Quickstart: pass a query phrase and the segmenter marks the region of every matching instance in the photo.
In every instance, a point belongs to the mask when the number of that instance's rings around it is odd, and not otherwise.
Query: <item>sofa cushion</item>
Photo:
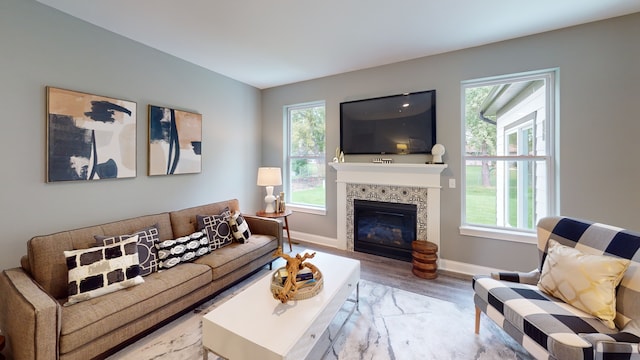
[[[240,210],[238,199],[233,199],[226,201],[222,201],[210,204],[202,205],[175,211],[169,213],[173,230],[173,237],[166,237],[169,238],[175,238],[187,235],[199,230],[196,218],[197,215],[219,215],[226,207],[232,212]]]
[[[614,320],[616,315],[616,288],[629,265],[629,260],[611,256],[586,254],[576,249],[562,245],[550,238],[547,254],[538,284],[541,290],[562,300],[575,307],[599,318],[611,329],[615,328]]]
[[[140,275],[139,261],[137,253],[137,235],[115,244],[85,249],[68,251],[64,252],[68,269],[69,293],[68,301],[64,305],[71,305],[129,287],[140,284],[144,281]]]
[[[216,215],[200,215],[196,216],[198,223],[199,231],[203,231],[208,237],[211,251],[221,248],[230,244],[233,240],[233,236],[229,222],[230,214],[227,208],[222,214]]]
[[[140,266],[141,276],[145,276],[158,270],[158,256],[155,244],[160,241],[159,237],[158,224],[154,224],[154,225],[138,231],[132,234],[118,235],[113,236],[95,235],[96,243],[99,246],[109,245],[120,242],[135,235],[138,236],[138,255]]]
[[[167,240],[156,243],[157,251],[158,249],[159,267],[162,269],[169,269],[179,264],[192,261],[210,252],[210,247],[208,237],[202,232],[196,232],[190,235],[178,238],[174,240]]]
[[[137,318],[142,318],[174,301],[178,301],[188,294],[210,284],[212,280],[210,268],[206,266],[190,263],[186,263],[167,271],[157,272],[144,278],[145,283],[100,297],[62,308],[62,320],[60,334],[60,353],[67,353],[110,333],[116,329],[135,322]]]
[[[237,211],[229,217],[229,224],[231,228],[232,233],[235,240],[240,243],[246,243],[251,235],[249,227],[243,216],[241,215],[239,211]]]
[[[253,234],[245,244],[233,243],[223,249],[223,251],[214,251],[196,260],[195,263],[208,265],[212,269],[213,280],[219,279],[239,268],[243,266],[254,259],[269,253],[275,252],[278,245],[273,236],[259,235]]]

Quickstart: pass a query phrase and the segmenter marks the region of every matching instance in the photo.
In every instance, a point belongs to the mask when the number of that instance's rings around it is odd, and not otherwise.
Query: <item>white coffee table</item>
[[[271,273],[266,275],[238,294],[203,317],[202,324],[202,342],[204,350],[204,359],[208,358],[208,351],[227,359],[234,360],[249,359],[247,360],[304,359],[309,354],[315,344],[352,293],[356,291],[354,309],[357,305],[360,271],[360,261],[320,252],[316,252],[315,257],[307,261],[317,266],[323,275],[324,287],[320,293],[309,299],[295,301],[291,300],[284,304],[273,298],[270,291]],[[310,253],[314,251],[304,250]]]

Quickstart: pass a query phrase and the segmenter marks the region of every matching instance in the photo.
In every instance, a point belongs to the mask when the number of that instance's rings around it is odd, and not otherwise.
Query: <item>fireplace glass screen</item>
[[[412,243],[416,238],[416,226],[417,206],[413,204],[393,203],[354,199],[354,250],[372,254],[407,261],[412,261]]]

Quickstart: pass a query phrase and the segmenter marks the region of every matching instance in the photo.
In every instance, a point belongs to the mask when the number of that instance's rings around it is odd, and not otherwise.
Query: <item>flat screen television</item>
[[[346,154],[429,154],[436,141],[436,123],[435,90],[430,90],[368,99],[344,102],[340,103],[340,149]]]

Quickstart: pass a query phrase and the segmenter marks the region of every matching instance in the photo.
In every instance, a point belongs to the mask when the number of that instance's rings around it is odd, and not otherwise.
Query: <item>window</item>
[[[504,239],[531,242],[539,218],[557,213],[555,157],[556,71],[547,71],[468,81],[462,84],[463,110],[463,161],[462,234],[481,236],[490,236]]]
[[[285,184],[287,204],[292,206],[299,210],[311,212],[318,211],[324,213],[326,201],[325,190],[325,105],[324,101],[293,105],[285,107],[287,126],[287,151],[286,155]]]

